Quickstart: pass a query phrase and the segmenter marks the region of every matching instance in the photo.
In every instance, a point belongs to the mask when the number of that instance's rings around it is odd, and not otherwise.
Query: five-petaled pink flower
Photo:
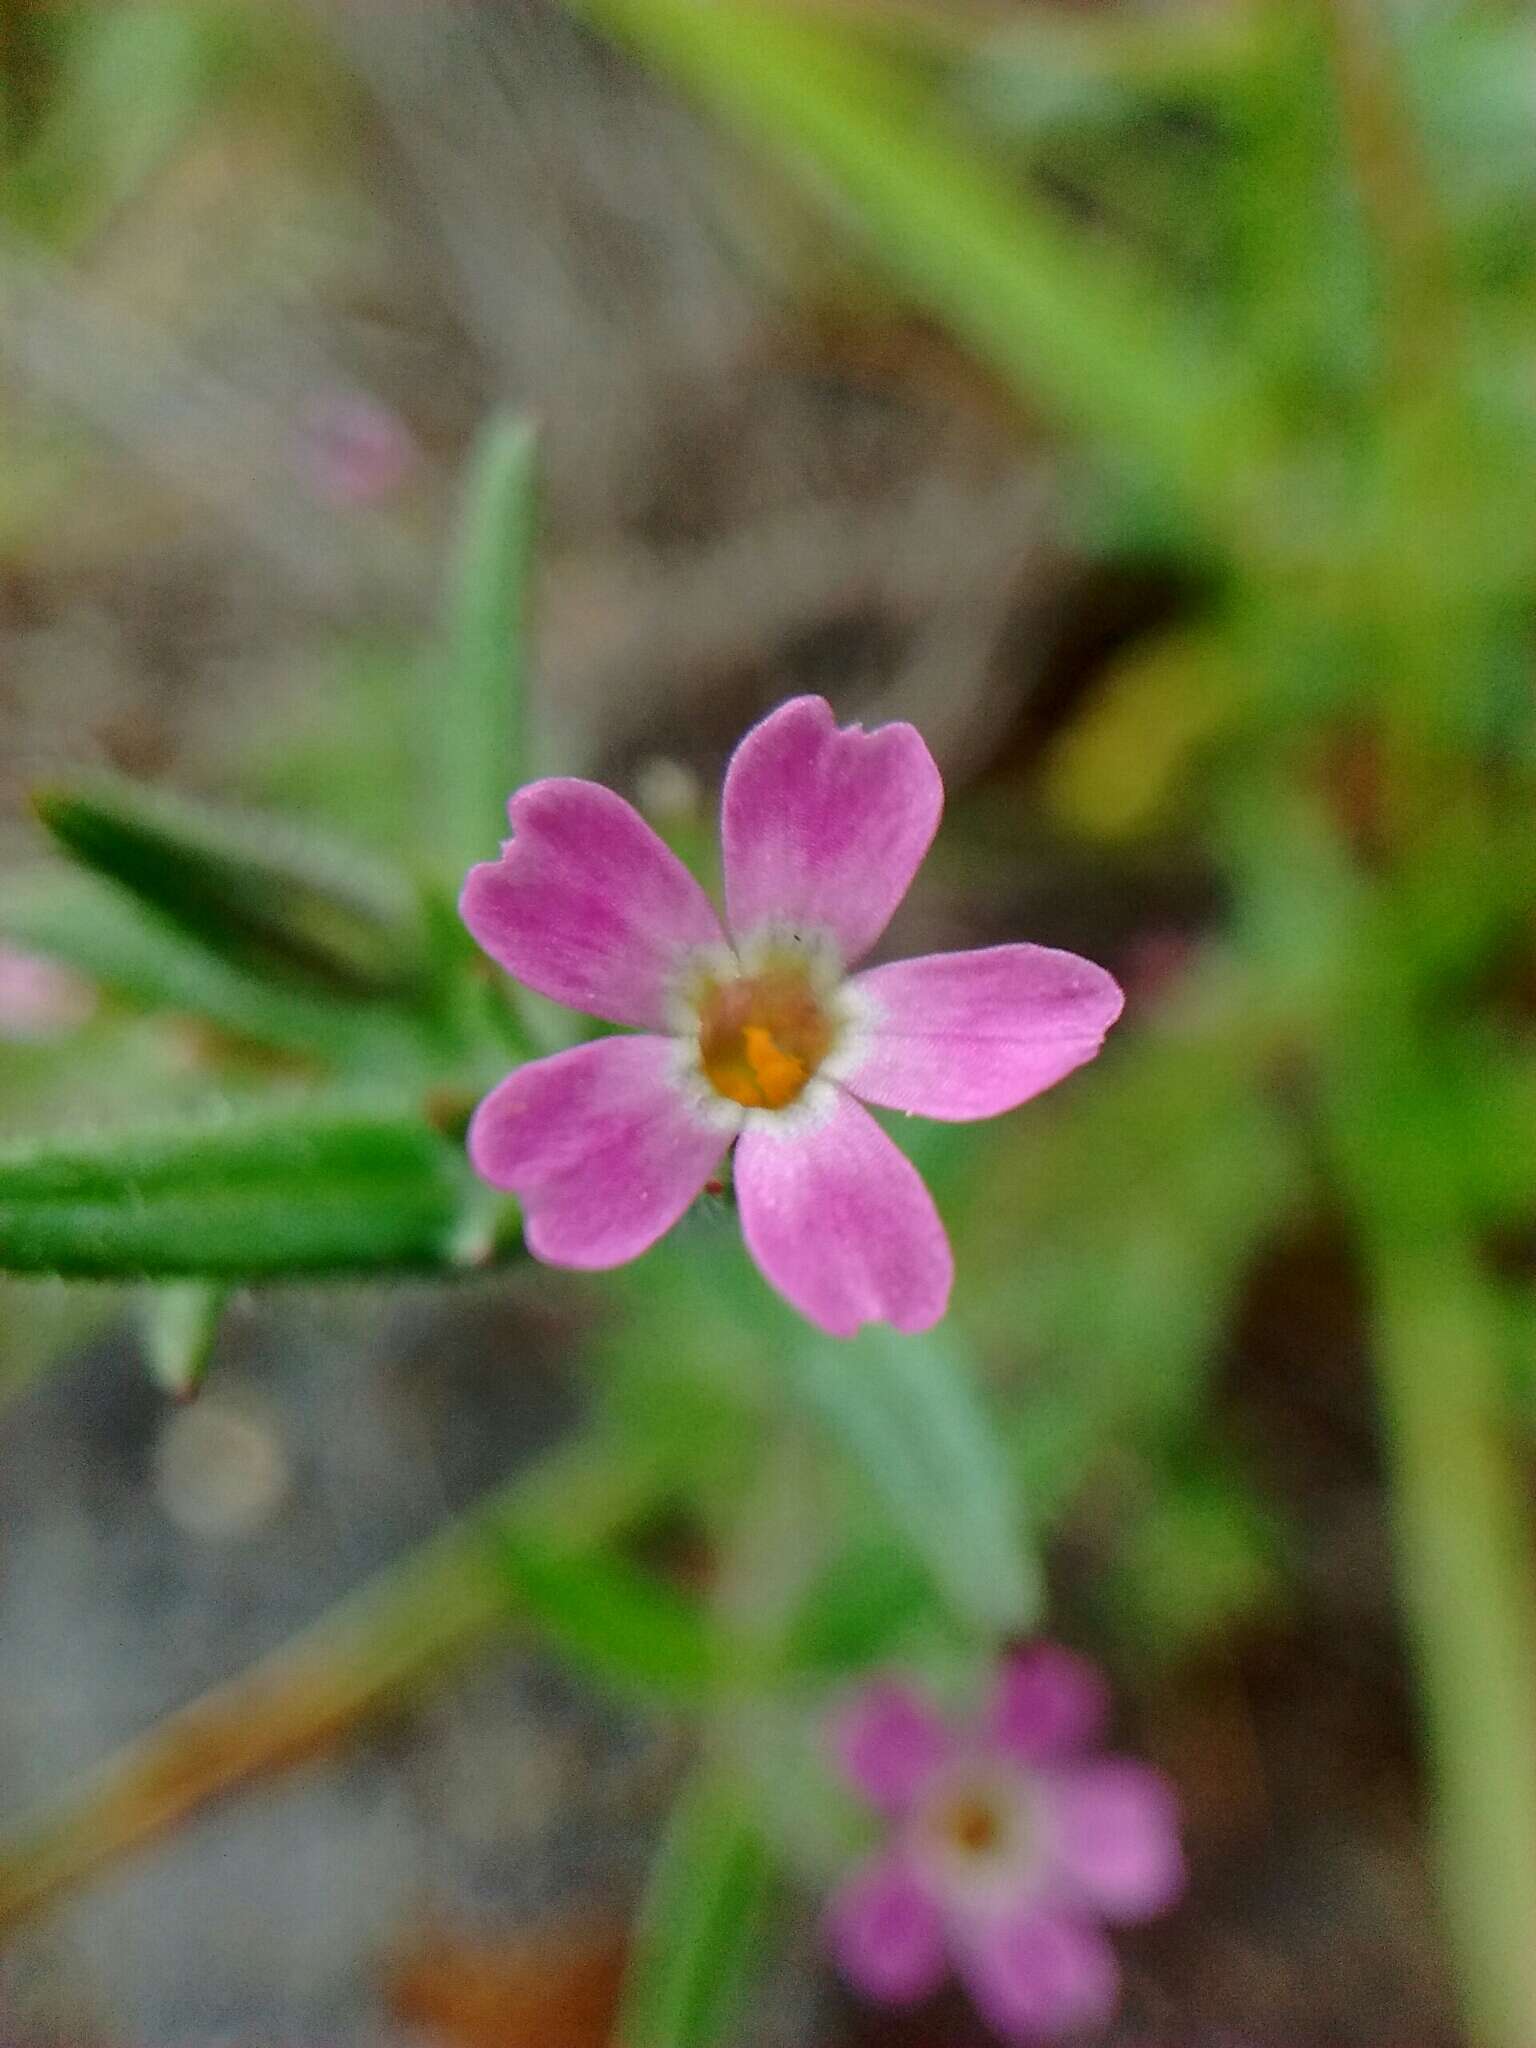
[[[637,1257],[679,1220],[734,1145],[734,1185],[746,1244],[765,1277],[814,1323],[839,1336],[875,1320],[918,1332],[944,1314],[954,1271],[947,1237],[921,1177],[862,1104],[964,1122],[1014,1108],[1094,1056],[1123,999],[1107,972],[1067,952],[1023,944],[918,958],[854,974],[903,898],[939,824],[943,783],[921,736],[908,724],[839,729],[825,700],[803,696],[779,707],[743,737],[725,775],[721,824],[726,926],[693,876],[625,800],[598,784],[563,777],[538,781],[514,795],[502,858],[471,870],[460,909],[484,950],[523,984],[574,1009],[637,1029],[524,1065],[485,1098],[470,1127],[470,1157],[485,1180],[521,1198],[529,1251],[554,1265],[605,1269]]]
[[[883,1845],[835,1893],[829,1911],[829,1938],[843,1974],[868,1997],[885,2004],[911,2004],[936,1991],[952,1965],[985,2020],[1007,2039],[1028,2044],[1106,2020],[1117,2001],[1119,1970],[1099,1922],[1134,1922],[1157,1914],[1178,1898],[1184,1877],[1173,1790],[1158,1772],[1135,1761],[1093,1753],[1107,1714],[1107,1695],[1095,1667],[1056,1645],[1041,1643],[1004,1660],[983,1713],[973,1724],[951,1725],[914,1687],[894,1679],[875,1680],[853,1697],[833,1724],[833,1745],[841,1773],[887,1823]]]

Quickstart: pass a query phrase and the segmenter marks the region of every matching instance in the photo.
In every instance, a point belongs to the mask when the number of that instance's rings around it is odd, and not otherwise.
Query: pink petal
[[[736,1149],[734,1178],[743,1233],[749,1250],[766,1278],[808,1319],[834,1336],[851,1336],[865,1322],[885,1321],[908,1333],[930,1328],[945,1312],[954,1273],[949,1243],[930,1196],[913,1166],[858,1103],[828,1086],[811,1114],[750,1119]]]
[[[782,705],[744,736],[729,765],[723,793],[721,827],[728,918],[738,941],[769,922],[830,934],[846,965],[865,955],[906,893],[937,829],[944,796],[939,771],[915,727],[897,722],[867,733],[858,725],[840,730],[825,699],[804,696]]]
[[[954,1747],[949,1729],[920,1691],[895,1679],[881,1679],[862,1687],[835,1719],[831,1732],[833,1749],[844,1777],[874,1806],[894,1818],[904,1814],[951,1755]]]
[[[866,1996],[886,2004],[911,2004],[933,1993],[944,1979],[946,1964],[942,1920],[931,1898],[898,1859],[878,1858],[853,1875],[834,1895],[826,1916],[829,1944],[841,1973]]]
[[[622,1024],[657,1027],[667,1022],[667,990],[683,956],[696,947],[722,943],[720,920],[699,884],[631,805],[603,786],[572,778],[551,778],[530,785],[514,795],[508,808],[514,832],[498,860],[473,867],[460,900],[461,916],[480,945],[519,982],[574,1009]]]
[[[1108,2020],[1114,2009],[1119,1991],[1119,1971],[1113,1951],[1099,1930],[1058,1915],[1025,1908],[972,1930],[958,1959],[960,1971],[980,2013],[1005,2038],[1026,2044]]]
[[[845,1083],[867,1101],[941,1120],[961,1121],[1001,1114],[1048,1088],[1098,1053],[1104,1034],[1120,1013],[1124,999],[1114,979],[1101,968],[1068,952],[1019,943],[975,951],[926,956],[876,968],[856,978],[851,986],[871,1004],[869,1053]]]
[[[1087,1748],[1101,1736],[1108,1717],[1109,1692],[1099,1671],[1089,1661],[1054,1643],[1036,1643],[1009,1656],[1001,1667],[984,1719],[984,1733],[990,1745],[1018,1762],[1031,1766],[1065,1759]]]
[[[1053,1881],[1070,1897],[1115,1921],[1137,1921],[1166,1910],[1181,1894],[1186,1877],[1178,1830],[1178,1803],[1173,1789],[1159,1772],[1131,1760],[1112,1758],[1063,1772],[1049,1790]]]
[[[527,1248],[537,1257],[554,1264],[587,1269],[611,1267],[638,1256],[675,1223],[700,1191],[728,1144],[730,1131],[701,1117],[674,1079],[676,1054],[670,1041],[653,1036],[615,1036],[524,1065],[501,1083],[480,1105],[469,1127],[469,1153],[476,1171],[491,1184],[517,1194],[524,1207]]]

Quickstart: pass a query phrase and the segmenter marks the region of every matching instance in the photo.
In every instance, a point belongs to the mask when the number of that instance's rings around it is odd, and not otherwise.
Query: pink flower
[[[942,779],[919,734],[908,724],[840,729],[823,699],[803,696],[779,707],[741,740],[725,777],[721,820],[726,926],[697,882],[630,805],[600,785],[565,778],[538,781],[514,795],[502,858],[471,870],[460,907],[473,936],[511,975],[548,997],[640,1032],[599,1040],[519,1068],[483,1101],[470,1128],[470,1157],[483,1178],[521,1198],[529,1251],[554,1265],[603,1269],[635,1258],[679,1220],[734,1145],[734,1181],[745,1243],[764,1275],[809,1320],[840,1337],[881,1319],[909,1332],[929,1328],[945,1311],[954,1270],[946,1234],[920,1176],[862,1105],[866,1102],[953,1122],[998,1115],[1040,1092],[1095,1055],[1123,1000],[1111,976],[1073,954],[1022,944],[919,958],[854,974],[903,898],[940,822]]]
[[[947,1724],[918,1690],[895,1680],[876,1680],[853,1698],[833,1727],[840,1772],[887,1823],[882,1847],[846,1880],[829,1907],[829,1938],[843,1974],[867,1997],[889,2005],[916,2002],[937,1990],[952,1964],[987,2023],[1011,2041],[1031,2043],[1108,2019],[1118,1996],[1117,1962],[1098,1922],[1133,1922],[1160,1913],[1177,1899],[1184,1881],[1174,1793],[1159,1773],[1134,1761],[1092,1753],[1106,1717],[1107,1695],[1096,1669],[1062,1648],[1042,1643],[1005,1659],[983,1714],[971,1726]]]

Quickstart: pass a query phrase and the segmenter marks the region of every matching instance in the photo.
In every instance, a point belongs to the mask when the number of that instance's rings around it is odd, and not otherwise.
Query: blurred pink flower
[[[895,1679],[876,1680],[856,1694],[833,1723],[833,1747],[842,1775],[887,1824],[882,1846],[842,1886],[829,1905],[829,1939],[842,1972],[866,1997],[903,2005],[931,1995],[953,1966],[986,2022],[1010,2041],[1032,2043],[1108,2019],[1118,1998],[1118,1965],[1100,1924],[1133,1922],[1155,1915],[1175,1902],[1185,1882],[1174,1793],[1150,1766],[1096,1752],[1107,1714],[1107,1693],[1095,1668],[1059,1646],[1042,1643],[1005,1658],[983,1711],[973,1723],[956,1725],[942,1718],[920,1691]]]
[[[70,970],[54,962],[0,945],[0,1040],[39,1041],[60,1035],[84,1023],[94,1011],[96,997],[91,985]]]
[[[529,1251],[555,1265],[605,1269],[636,1257],[670,1229],[713,1176],[733,1142],[735,1187],[746,1245],[767,1280],[813,1323],[840,1337],[873,1320],[921,1331],[944,1314],[953,1277],[949,1242],[923,1181],[863,1106],[864,1102],[954,1122],[993,1116],[1026,1101],[1095,1055],[1123,1000],[1110,975],[1074,954],[1023,944],[919,958],[848,975],[884,931],[935,835],[944,795],[938,769],[912,725],[839,728],[825,700],[804,696],[780,706],[741,740],[725,777],[721,823],[727,926],[688,871],[630,805],[604,787],[570,778],[538,781],[514,795],[502,858],[473,868],[460,902],[465,923],[485,950],[522,983],[572,1008],[638,1029],[522,1066],[485,1098],[470,1128],[470,1155],[479,1174],[522,1200]]]
[[[302,465],[317,495],[338,508],[368,507],[390,496],[404,484],[418,460],[417,445],[399,415],[362,393],[341,391],[315,399],[307,409],[303,420]]]

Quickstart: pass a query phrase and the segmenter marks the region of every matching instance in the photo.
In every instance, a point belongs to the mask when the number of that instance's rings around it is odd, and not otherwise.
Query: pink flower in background
[[[521,1198],[529,1251],[554,1265],[604,1269],[637,1257],[677,1222],[734,1146],[734,1183],[746,1245],[766,1278],[809,1320],[840,1337],[873,1320],[917,1332],[945,1313],[953,1273],[949,1242],[921,1177],[862,1105],[868,1103],[954,1122],[994,1116],[1041,1092],[1096,1054],[1123,1001],[1110,975],[1073,954],[1025,944],[928,956],[852,974],[902,901],[938,827],[943,795],[938,768],[912,725],[839,728],[825,700],[804,696],[780,706],[742,739],[725,775],[721,822],[726,925],[698,883],[629,804],[598,784],[559,777],[518,791],[501,859],[472,869],[460,905],[468,927],[493,960],[541,995],[639,1032],[600,1040],[520,1067],[482,1102],[470,1130],[471,1161],[487,1181]]]
[[[1040,1644],[1005,1659],[984,1710],[975,1723],[955,1725],[942,1718],[919,1690],[893,1679],[872,1682],[852,1699],[833,1726],[834,1750],[843,1776],[886,1823],[883,1843],[831,1900],[828,1924],[833,1953],[849,1981],[875,2002],[907,2005],[935,1992],[953,1967],[988,2024],[1012,2042],[1032,2043],[1106,2020],[1118,1999],[1118,1968],[1101,1924],[1133,1922],[1155,1915],[1178,1899],[1184,1879],[1174,1794],[1162,1775],[1140,1763],[1095,1752],[1107,1714],[1107,1696],[1097,1670],[1061,1647]]]
[[[418,459],[418,448],[404,422],[392,410],[359,392],[339,391],[317,399],[307,407],[303,424],[302,464],[317,495],[340,509],[372,506],[394,494],[406,482]]]
[[[94,989],[83,979],[58,963],[0,945],[0,1040],[42,1041],[76,1028],[91,1016],[96,1000]]]

